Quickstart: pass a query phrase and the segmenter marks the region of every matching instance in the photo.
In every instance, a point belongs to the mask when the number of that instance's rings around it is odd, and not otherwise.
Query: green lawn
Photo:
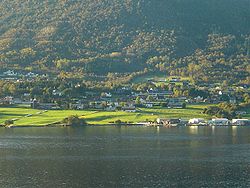
[[[163,83],[158,81],[163,80],[167,80],[163,82],[165,83],[169,83],[172,78],[176,77],[180,77],[181,79],[181,81],[179,82],[174,83],[177,85],[182,85],[182,81],[184,80],[189,80],[190,82],[190,78],[186,77],[174,76],[166,76],[166,74],[162,73],[148,73],[148,74],[140,76],[137,77],[132,80],[133,83],[144,83],[148,81],[150,79],[155,81],[156,85],[159,85]]]
[[[192,106],[187,109],[160,109],[162,108],[154,109],[143,109],[142,108],[140,112],[133,113],[123,112],[100,112],[93,114],[84,116],[89,123],[98,124],[106,124],[108,123],[119,119],[123,121],[130,122],[139,122],[147,120],[154,120],[159,117],[170,118],[181,118],[188,119],[196,117],[197,118],[204,118],[209,119],[210,117],[201,113],[203,108]]]
[[[165,80],[166,78],[166,74],[162,73],[148,73],[148,74],[136,77],[137,78],[134,78],[132,82],[135,83],[144,83],[148,81],[149,79],[158,80]]]
[[[36,110],[28,108],[23,107],[7,108],[0,108],[0,124],[3,124],[5,120],[12,119],[16,119],[14,124],[18,126],[25,125],[32,125],[41,126],[52,123],[60,121],[66,117],[72,115],[78,115],[84,117],[88,123],[93,124],[107,124],[114,121],[119,119],[123,121],[130,122],[138,122],[148,120],[154,120],[159,117],[174,118],[185,118],[187,119],[196,117],[199,118],[204,118],[209,119],[210,117],[201,113],[202,109],[206,107],[205,105],[196,105],[194,106],[190,106],[186,109],[166,109],[162,108],[146,109],[139,109],[142,111],[136,113],[122,112],[121,111],[117,112],[96,111],[86,110],[81,111],[71,110],[53,110],[45,112],[41,110]]]

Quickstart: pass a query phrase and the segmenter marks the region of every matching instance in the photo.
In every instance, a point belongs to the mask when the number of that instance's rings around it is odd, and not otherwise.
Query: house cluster
[[[11,105],[15,103],[14,98],[11,96],[5,96],[7,97],[0,98],[0,105]]]
[[[179,126],[250,126],[250,120],[248,119],[234,119],[230,120],[226,118],[217,118],[206,121],[205,119],[201,118],[193,118],[188,120],[175,118],[175,119],[162,118],[158,118],[156,122],[157,122],[157,125],[168,127]]]
[[[130,93],[128,89],[125,89],[123,94],[121,90],[117,90],[116,92],[112,93],[102,93],[102,95],[91,99],[88,102],[88,99],[83,100],[79,100],[76,105],[77,105],[76,109],[92,108],[93,109],[103,109],[109,111],[121,110],[130,112],[134,112],[138,110],[138,108],[144,107],[145,108],[152,108],[156,106],[162,106],[164,103],[164,107],[173,108],[183,108],[186,101],[186,97],[173,97],[173,92],[154,90],[149,90],[146,92],[134,92],[130,91]]]
[[[207,98],[205,101],[203,97],[197,97],[193,98],[187,97],[174,97],[174,94],[172,90],[166,91],[168,90],[154,88],[143,92],[137,92],[133,91],[130,87],[122,87],[110,92],[86,92],[85,95],[78,98],[70,99],[65,99],[62,91],[55,89],[52,92],[52,96],[51,101],[56,101],[52,103],[44,103],[44,104],[39,101],[32,98],[29,93],[24,93],[23,96],[20,96],[21,99],[15,99],[12,97],[7,97],[0,100],[1,104],[20,104],[30,102],[32,108],[53,109],[74,109],[78,110],[89,109],[97,109],[109,111],[119,111],[121,110],[129,112],[136,112],[140,108],[153,108],[159,106],[167,108],[185,108],[187,103],[197,103],[204,102],[211,103]],[[215,93],[216,96],[225,93],[233,95],[233,93],[235,98],[230,102],[234,103],[239,96],[235,96],[234,90],[228,91],[220,91],[218,87],[218,89]],[[241,114],[246,112],[236,112]],[[217,98],[215,97],[214,103]]]
[[[193,98],[189,98],[188,101],[190,103],[202,103],[217,104],[223,102],[228,102],[232,104],[237,104],[238,102],[243,100],[243,96],[241,92],[236,92],[238,91],[242,91],[242,92],[250,94],[248,87],[249,86],[237,86],[225,88],[212,84],[210,84],[206,86],[201,86],[197,87],[200,91],[204,91],[210,94],[209,95],[208,97],[200,96],[198,96]]]
[[[36,99],[32,99],[30,102],[31,108],[35,109],[46,110],[58,110],[62,108],[57,104],[55,103],[41,103],[37,100]]]
[[[31,99],[31,108],[56,109],[73,109],[78,110],[89,109],[93,109],[109,111],[119,111],[134,112],[139,111],[139,108],[152,108],[156,106],[163,106],[169,108],[184,108],[186,101],[186,97],[173,97],[173,91],[166,91],[154,89],[155,90],[151,89],[145,92],[134,92],[129,88],[124,87],[116,90],[112,92],[104,92],[100,93],[94,92],[86,92],[84,96],[79,97],[81,98],[68,99],[66,102],[64,99],[63,93],[55,89],[52,93],[54,97],[53,101],[57,101],[57,99],[63,99],[64,101],[59,103],[61,105],[53,105],[49,103],[45,104],[39,103],[41,102],[37,100]]]
[[[173,92],[171,91],[167,91],[155,89],[149,89],[151,90],[147,90],[147,92],[134,93],[133,97],[134,99],[138,99],[140,100],[139,103],[142,107],[151,108],[155,106],[159,106],[163,104],[165,106],[163,107],[174,108],[183,108],[183,104],[186,103],[187,98],[185,97],[173,97]]]
[[[47,110],[51,110],[70,109],[78,110],[91,109],[101,110],[110,111],[120,111],[133,112],[137,112],[138,110],[134,104],[132,102],[131,104],[122,102],[113,102],[99,101],[89,102],[78,100],[74,102],[68,103],[70,104],[64,103],[66,104],[59,105],[55,103],[42,103],[35,99],[32,99],[30,103],[31,107],[31,108],[36,109]]]
[[[15,79],[20,80],[18,79],[23,78],[30,79],[40,77],[47,77],[47,75],[46,74],[42,74],[42,75],[32,72],[17,72],[13,70],[8,70],[4,72],[3,71],[0,75],[0,78],[6,80],[11,79],[11,80]]]

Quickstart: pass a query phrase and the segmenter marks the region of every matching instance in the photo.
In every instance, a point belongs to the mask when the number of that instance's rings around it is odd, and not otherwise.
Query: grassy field
[[[181,79],[181,81],[179,82],[175,82],[176,85],[182,85],[182,81],[187,80],[191,81],[189,80],[191,79],[187,77],[173,76],[167,76],[166,74],[162,73],[148,73],[148,74],[136,77],[136,78],[131,81],[134,83],[144,83],[148,81],[149,80],[154,80],[154,83],[157,85],[164,83],[169,83],[172,78],[176,77],[180,77]]]
[[[52,110],[46,111],[36,110],[24,107],[6,108],[0,108],[0,124],[3,124],[5,120],[14,119],[17,126],[30,125],[41,126],[60,121],[66,117],[72,115],[78,115],[84,117],[88,123],[93,124],[107,124],[114,121],[118,120],[122,120],[124,122],[131,122],[135,123],[147,120],[154,120],[159,117],[174,118],[183,118],[187,119],[196,117],[197,118],[202,118],[209,119],[210,117],[201,113],[202,109],[206,107],[205,105],[194,105],[189,107],[186,109],[165,109],[161,108],[147,109],[140,109],[140,111],[135,113],[124,112],[118,111],[120,112],[95,111],[89,110],[77,111],[79,110]]]
[[[166,78],[166,74],[162,73],[151,73],[141,76],[139,76],[132,80],[134,81],[131,82],[136,83],[144,83],[148,81],[149,79],[153,80],[151,79],[156,80],[165,80]]]

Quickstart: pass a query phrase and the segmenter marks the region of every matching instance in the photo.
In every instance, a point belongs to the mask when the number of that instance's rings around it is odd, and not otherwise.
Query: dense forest
[[[244,0],[163,0],[51,0],[39,1],[35,0],[1,0],[0,5],[0,68],[4,70],[12,68],[16,69],[34,71],[42,71],[58,73],[63,71],[67,72],[90,73],[105,75],[111,72],[116,73],[128,73],[144,71],[146,69],[150,71],[163,71],[170,75],[188,76],[196,82],[216,82],[250,84],[250,0]]]

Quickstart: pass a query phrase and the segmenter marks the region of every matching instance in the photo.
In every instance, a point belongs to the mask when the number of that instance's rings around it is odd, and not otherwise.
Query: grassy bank
[[[203,118],[207,119],[212,118],[207,115],[202,114],[202,110],[207,106],[205,105],[192,105],[185,109],[165,109],[161,108],[147,109],[140,109],[140,111],[135,113],[123,112],[120,111],[118,112],[96,111],[92,110],[84,110],[80,111],[76,110],[50,110],[48,111],[36,110],[24,107],[6,108],[0,108],[0,124],[3,124],[5,120],[9,120],[11,119],[15,120],[15,125],[18,126],[32,125],[33,126],[42,126],[60,121],[66,117],[72,115],[76,115],[84,117],[89,124],[95,124],[99,125],[104,124],[108,124],[109,122],[113,122],[119,119],[124,122],[129,122],[134,123],[143,121],[148,120],[154,120],[159,117],[172,118],[183,118],[187,119],[192,118]],[[246,116],[246,117],[250,118],[250,110]]]
[[[159,117],[172,118],[191,118],[195,117],[208,118],[210,117],[201,113],[203,108],[204,107],[198,106],[191,106],[187,109],[164,109],[160,108],[148,109],[140,109],[141,111],[135,113],[121,112],[98,112],[93,114],[85,115],[86,119],[89,123],[98,124],[106,124],[113,121],[118,120],[118,119],[124,122],[133,122],[133,123],[147,120],[151,120],[152,121]]]

